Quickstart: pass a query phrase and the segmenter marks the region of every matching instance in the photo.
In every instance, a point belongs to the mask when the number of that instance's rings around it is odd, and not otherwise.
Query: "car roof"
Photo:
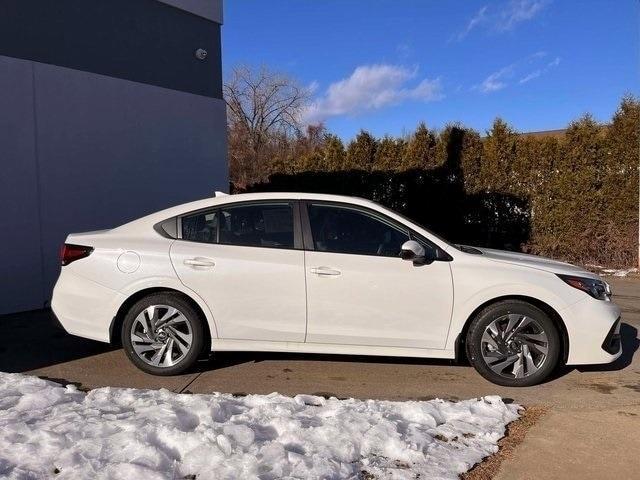
[[[346,203],[370,208],[386,215],[414,229],[445,250],[448,250],[449,244],[429,231],[400,214],[370,200],[353,196],[313,193],[291,192],[256,192],[250,193],[227,195],[220,195],[179,205],[148,215],[108,231],[104,234],[146,235],[151,231],[154,225],[165,220],[192,212],[234,203],[267,200],[310,200]]]
[[[183,204],[158,213],[167,213],[176,211],[168,216],[177,215],[204,208],[233,203],[249,201],[270,200],[311,200],[341,202],[351,203],[359,205],[370,206],[378,206],[375,202],[359,197],[339,195],[314,193],[292,192],[254,192],[237,194],[217,196]]]
[[[379,205],[369,200],[357,197],[338,195],[295,192],[254,192],[229,195],[220,195],[213,197],[197,200],[172,207],[156,212],[123,225],[116,229],[120,231],[125,229],[133,231],[138,227],[144,227],[150,224],[154,224],[169,218],[195,211],[238,202],[268,200],[307,200],[328,201],[350,203],[356,205],[367,206],[376,209],[380,209]]]
[[[245,193],[229,195],[223,195],[215,198],[220,200],[224,203],[228,203],[225,201],[246,201],[268,199],[290,199],[294,200],[299,199],[324,200],[329,201],[345,201],[357,203],[361,202],[374,204],[374,202],[360,197],[343,195],[297,192],[254,192],[250,193]]]

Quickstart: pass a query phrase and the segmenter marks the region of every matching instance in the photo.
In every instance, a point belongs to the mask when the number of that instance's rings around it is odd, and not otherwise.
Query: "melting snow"
[[[591,268],[589,269],[595,270],[598,274],[606,276],[622,277],[626,277],[631,274],[631,275],[640,273],[638,268],[616,269],[606,268],[600,265],[590,264],[586,264],[585,266]]]
[[[484,457],[497,451],[497,442],[504,434],[506,425],[518,417],[518,405],[506,405],[498,396],[454,402],[438,400],[401,402],[326,398],[307,395],[291,397],[276,394],[239,397],[217,393],[209,395],[175,394],[168,391],[103,388],[84,393],[71,386],[66,387],[31,376],[0,373],[0,478],[21,478],[91,479],[96,478],[133,479],[185,479],[366,478],[438,478],[455,479]]]
[[[629,269],[603,269],[602,271],[605,275],[609,275],[617,277],[625,277],[629,275],[629,274],[633,274],[638,273],[638,269],[636,268],[631,268]]]

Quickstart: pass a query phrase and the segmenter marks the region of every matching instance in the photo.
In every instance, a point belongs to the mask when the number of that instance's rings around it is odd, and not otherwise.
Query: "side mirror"
[[[426,254],[424,247],[417,242],[413,240],[409,240],[402,244],[401,248],[400,257],[404,260],[416,262],[420,262],[425,260]]]

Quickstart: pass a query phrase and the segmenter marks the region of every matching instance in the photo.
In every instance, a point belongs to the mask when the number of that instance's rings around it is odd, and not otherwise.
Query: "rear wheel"
[[[554,323],[545,312],[527,302],[516,300],[508,300],[495,303],[482,310],[471,323],[466,339],[467,355],[474,368],[484,377],[494,383],[506,386],[529,386],[542,382],[554,370],[560,355],[560,336]]]
[[[194,364],[202,350],[204,342],[204,329],[199,316],[189,304],[178,296],[168,293],[157,293],[145,297],[132,306],[124,320],[122,330],[122,343],[127,356],[140,369],[153,375],[173,375],[183,373]]]

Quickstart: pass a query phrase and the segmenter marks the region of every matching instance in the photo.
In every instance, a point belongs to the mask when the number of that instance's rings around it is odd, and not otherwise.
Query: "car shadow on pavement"
[[[214,352],[209,360],[201,362],[196,366],[196,371],[201,372],[220,370],[248,363],[256,363],[266,361],[287,361],[359,363],[437,366],[464,367],[472,368],[466,358],[459,361],[439,359],[404,357],[391,357],[356,355],[318,354],[269,352]],[[609,364],[578,366],[559,366],[543,383],[549,383],[561,378],[575,370],[582,372],[615,371],[622,370],[631,364],[635,353],[640,347],[640,339],[638,339],[638,330],[633,326],[623,322],[620,329],[622,348],[622,355],[614,362]]]
[[[67,334],[58,323],[50,310],[39,310],[0,316],[0,327],[3,333],[3,339],[0,345],[0,372],[19,373],[54,365],[102,353],[116,349],[108,344],[89,340]]]
[[[201,361],[195,366],[194,371],[201,373],[229,368],[244,364],[257,363],[270,361],[285,362],[297,361],[311,363],[316,362],[357,363],[403,365],[442,366],[472,368],[466,360],[460,361],[445,359],[419,358],[413,357],[396,357],[336,354],[281,352],[267,352],[230,351],[226,352],[213,352],[208,361]]]
[[[89,340],[67,334],[60,326],[50,310],[39,310],[23,313],[0,316],[0,327],[3,331],[3,340],[0,344],[0,372],[21,373],[112,351],[120,348],[108,344]],[[320,354],[273,352],[214,352],[209,360],[198,362],[192,371],[200,373],[225,369],[243,364],[270,361],[332,362],[409,365],[463,367],[471,368],[466,360],[459,361],[423,358],[355,355]],[[620,331],[623,352],[620,358],[610,364],[559,368],[544,383],[551,382],[564,376],[574,370],[581,372],[615,371],[624,369],[631,364],[636,351],[640,348],[637,327],[622,322]]]

